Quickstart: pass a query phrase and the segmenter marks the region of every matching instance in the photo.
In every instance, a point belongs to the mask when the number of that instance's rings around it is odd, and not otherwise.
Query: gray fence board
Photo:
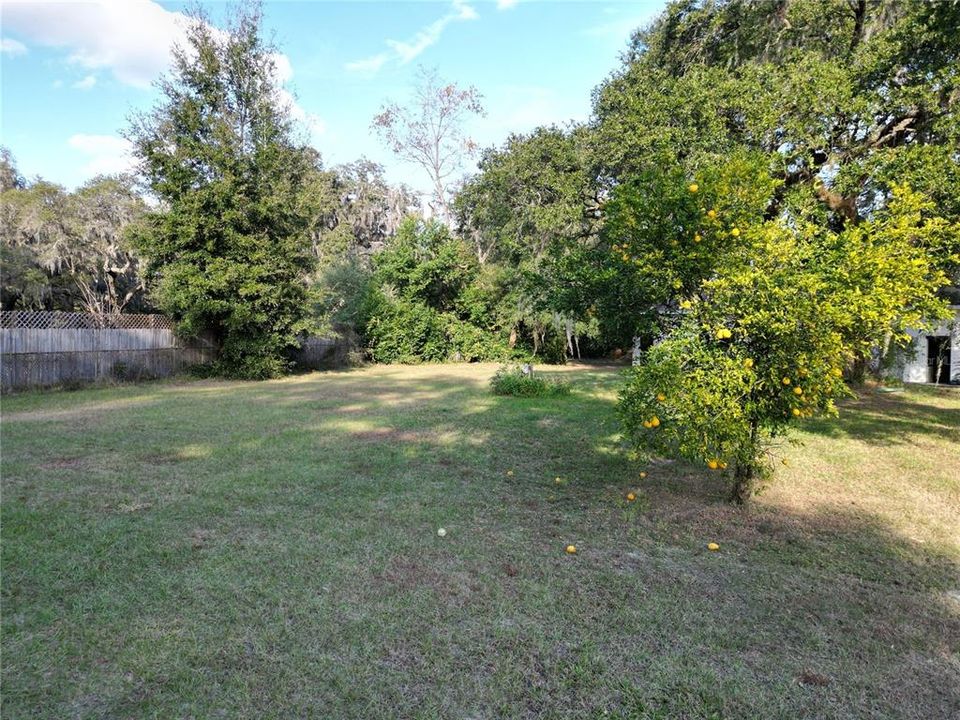
[[[213,361],[217,349],[209,342],[202,340],[186,341],[176,336],[169,321],[161,316],[140,316],[122,321],[134,327],[117,328],[121,323],[114,320],[105,322],[98,318],[90,320],[85,328],[83,319],[72,318],[72,327],[58,327],[64,314],[48,318],[42,313],[31,313],[28,324],[12,313],[6,313],[0,328],[0,386],[4,392],[12,390],[98,380],[110,377],[135,379],[167,376],[183,370],[190,365]],[[15,320],[33,327],[16,326]]]

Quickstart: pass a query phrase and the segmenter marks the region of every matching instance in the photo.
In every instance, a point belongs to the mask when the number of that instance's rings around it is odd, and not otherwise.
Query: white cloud
[[[378,71],[388,59],[387,53],[381,53],[371,57],[347,63],[344,68],[349,71],[356,72],[374,73]]]
[[[11,38],[2,38],[0,41],[0,53],[13,57],[19,56],[27,53],[27,47],[22,43]]]
[[[139,87],[146,87],[168,67],[172,45],[185,37],[187,19],[183,14],[169,11],[150,0],[95,0],[81,3],[5,2],[2,7],[3,25],[40,45],[64,49],[69,53],[67,61],[89,70],[109,69],[120,82]]]
[[[394,59],[401,65],[410,63],[428,48],[437,43],[446,27],[453,22],[474,20],[480,17],[472,6],[463,0],[453,0],[450,10],[445,15],[421,29],[411,38],[405,41],[389,39],[384,42],[392,52],[379,54],[363,59],[346,63],[345,70],[356,72],[375,73],[389,60]]]
[[[83,173],[90,176],[121,173],[131,171],[135,162],[131,152],[132,148],[129,141],[121,137],[105,135],[75,134],[68,139],[68,146],[85,156],[87,160],[82,169]]]
[[[496,6],[498,10],[502,10],[509,9],[513,7],[517,4],[518,0],[497,0]]]
[[[4,25],[41,45],[66,50],[68,62],[88,70],[109,70],[119,82],[136,87],[147,87],[170,67],[172,47],[177,44],[185,45],[190,19],[184,14],[167,10],[153,0],[91,0],[87,2],[43,2],[36,0],[11,0],[2,4],[2,20]],[[294,118],[304,123],[313,138],[325,129],[322,120],[299,106],[291,93],[283,87],[294,75],[290,59],[280,52],[272,55],[275,66],[274,77],[280,89],[279,99],[288,104]],[[27,51],[18,41],[3,39],[3,52],[14,54]],[[78,89],[90,89],[98,81],[92,73],[72,85]],[[119,166],[111,160],[103,160],[103,167]],[[70,145],[75,147],[74,138],[108,137],[104,136],[73,136]],[[99,168],[100,159],[90,161]]]
[[[72,84],[73,89],[87,90],[93,88],[97,81],[96,75],[89,74],[82,79]]]

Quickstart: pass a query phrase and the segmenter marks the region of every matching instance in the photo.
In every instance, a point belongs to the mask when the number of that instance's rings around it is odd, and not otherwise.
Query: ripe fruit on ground
[[[713,218],[715,218],[717,214],[715,210],[714,209],[710,209],[707,213],[708,217]]]
[[[639,478],[641,479],[645,479],[647,477],[647,473],[645,471],[641,471],[639,474]]]
[[[784,377],[782,380],[782,384],[785,385],[790,385],[791,383],[791,379],[788,377]]]
[[[719,544],[715,543],[716,542],[712,542],[707,545],[708,550],[713,551],[719,551],[720,547]]]
[[[731,235],[734,237],[738,237],[741,233],[740,229],[736,227],[733,227],[731,231]]]
[[[632,502],[636,500],[636,496],[635,493],[631,492],[626,495],[626,497],[627,501]]]
[[[692,193],[694,193],[698,192],[698,185],[695,183],[693,183],[689,185],[688,190]]]
[[[651,427],[655,428],[659,426],[660,425],[660,421],[658,417],[654,416],[655,417],[652,417],[650,421]]]
[[[666,396],[661,393],[656,396],[656,399],[660,402],[662,402],[666,400]]]
[[[710,469],[714,470],[718,469],[719,465],[718,461],[716,460],[710,459],[707,464]]]
[[[798,387],[795,387],[793,391],[795,395],[799,395],[798,396],[803,394],[803,391],[801,387],[797,386]]]
[[[566,553],[570,554],[574,554],[578,551],[575,545],[569,544],[571,545],[567,545],[565,549]]]
[[[700,234],[696,233],[693,238],[694,242],[697,243],[701,242],[702,238]]]
[[[793,408],[792,413],[795,417],[799,417],[801,415],[801,411],[797,408]]]

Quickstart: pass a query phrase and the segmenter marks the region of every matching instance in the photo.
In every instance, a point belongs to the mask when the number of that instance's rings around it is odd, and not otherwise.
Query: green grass
[[[374,368],[294,377],[270,383],[174,382],[4,397],[2,440],[3,718],[382,718],[950,718],[960,714],[960,393],[916,391],[873,396],[847,405],[838,423],[810,422],[802,447],[784,446],[786,459],[769,490],[745,511],[726,505],[717,476],[671,462],[654,465],[642,484],[623,451],[612,411],[618,379],[615,369],[583,366],[553,372],[573,383],[568,398],[494,397],[488,384],[494,365]],[[622,500],[630,489],[643,490],[637,503]]]

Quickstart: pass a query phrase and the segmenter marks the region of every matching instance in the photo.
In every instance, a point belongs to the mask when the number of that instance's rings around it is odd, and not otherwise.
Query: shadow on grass
[[[805,424],[803,430],[827,437],[851,437],[870,444],[909,443],[911,436],[935,436],[960,443],[960,408],[945,407],[934,401],[939,398],[956,398],[960,404],[960,392],[952,390],[912,390],[908,392],[884,393],[870,389],[861,391],[859,397],[839,404],[840,419],[821,419]]]

